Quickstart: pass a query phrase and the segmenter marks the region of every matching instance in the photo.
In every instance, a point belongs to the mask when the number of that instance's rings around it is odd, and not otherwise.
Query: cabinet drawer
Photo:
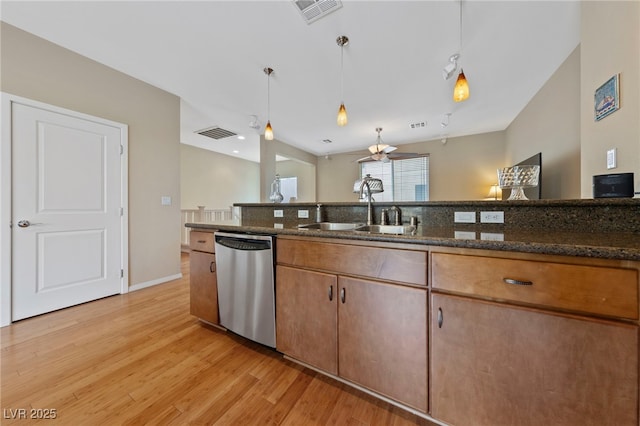
[[[636,269],[565,264],[531,260],[522,260],[442,253],[433,253],[431,258],[432,288],[467,294],[590,313],[633,319],[638,319],[638,273]]]
[[[277,243],[277,263],[332,272],[338,274],[348,274],[427,286],[427,257],[426,252],[388,248],[357,246],[309,241],[293,241],[282,239]]]
[[[190,249],[192,250],[213,253],[215,252],[214,247],[214,235],[212,232],[192,231],[190,233]]]

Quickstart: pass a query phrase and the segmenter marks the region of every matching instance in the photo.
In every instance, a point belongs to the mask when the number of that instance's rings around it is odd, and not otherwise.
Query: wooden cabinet
[[[452,425],[588,425],[639,425],[640,262],[580,258],[461,248],[431,247],[413,250],[402,244],[329,241],[293,237],[278,239],[277,296],[277,348],[288,356],[424,413],[426,417]]]
[[[424,412],[427,410],[427,319],[426,315],[427,303],[426,289],[416,288],[392,284],[341,276],[338,280],[339,287],[338,314],[338,337],[339,347],[338,368],[339,376]]]
[[[195,231],[191,231],[190,238],[190,246],[191,250],[190,257],[190,313],[195,316],[203,320],[212,324],[219,324],[216,269],[213,238],[213,233]]]
[[[527,260],[508,258],[510,254],[472,255],[432,253],[432,283],[430,326],[430,413],[432,417],[452,425],[621,425],[638,425],[638,361],[639,339],[637,322],[638,300],[638,266],[623,267],[605,262],[571,264],[570,259],[530,255]]]
[[[335,375],[338,375],[337,344],[337,277],[333,275],[281,266],[276,267],[276,346],[279,351],[308,364]]]
[[[400,269],[408,262],[424,271],[404,271],[401,276],[420,282],[426,275],[426,252],[378,248],[369,252],[382,257],[384,266],[371,263],[371,257],[366,260],[371,268],[365,268],[358,262],[365,248],[338,244],[297,241],[279,239],[278,244],[278,265],[276,271],[276,301],[277,349],[291,357],[426,413],[427,407],[427,286],[410,286],[344,274],[358,272],[363,275],[392,274],[393,265],[382,253],[389,255],[391,259],[402,258]],[[314,255],[300,256],[306,251]],[[328,263],[327,257],[335,260]]]
[[[614,267],[604,265],[585,265],[554,261],[549,261],[543,257],[532,256],[528,259],[515,259],[484,255],[465,255],[434,252],[431,259],[432,287],[436,289],[478,296],[496,298],[538,306],[569,310],[583,313],[632,319],[638,319],[638,269]]]
[[[367,277],[381,280],[426,286],[427,282],[427,251],[400,249],[387,246],[373,247],[362,245],[321,242],[320,241],[299,239],[295,240],[279,239],[277,247],[277,263],[292,266],[333,272],[332,273]]]

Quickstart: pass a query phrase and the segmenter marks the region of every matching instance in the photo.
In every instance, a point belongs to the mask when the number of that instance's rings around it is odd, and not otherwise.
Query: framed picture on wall
[[[594,107],[595,121],[598,121],[619,109],[619,74],[616,74],[598,88],[596,89],[594,97]]]

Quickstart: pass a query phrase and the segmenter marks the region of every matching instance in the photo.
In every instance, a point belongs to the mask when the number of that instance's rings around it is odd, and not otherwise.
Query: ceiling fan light
[[[461,102],[467,100],[469,97],[469,86],[463,71],[462,68],[457,80],[454,89],[453,100],[456,102]]]
[[[273,130],[269,120],[266,125],[264,134],[265,140],[273,140],[274,136],[273,135]]]
[[[338,113],[337,118],[337,125],[342,127],[348,124],[348,121],[346,109],[343,102],[342,104],[341,102]]]
[[[373,160],[378,161],[384,161],[384,159],[388,158],[386,154],[382,152],[378,152],[380,153],[373,154],[371,157]]]
[[[375,144],[368,147],[369,151],[373,154],[376,154],[384,152],[388,147],[389,149],[389,145],[385,144]]]

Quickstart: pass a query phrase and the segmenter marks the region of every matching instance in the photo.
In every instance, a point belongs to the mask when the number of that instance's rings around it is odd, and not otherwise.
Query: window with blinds
[[[383,181],[384,191],[383,193],[374,194],[375,201],[429,201],[429,156],[425,155],[415,158],[392,160],[388,162],[377,161],[365,162],[361,163],[361,177],[368,174]]]

